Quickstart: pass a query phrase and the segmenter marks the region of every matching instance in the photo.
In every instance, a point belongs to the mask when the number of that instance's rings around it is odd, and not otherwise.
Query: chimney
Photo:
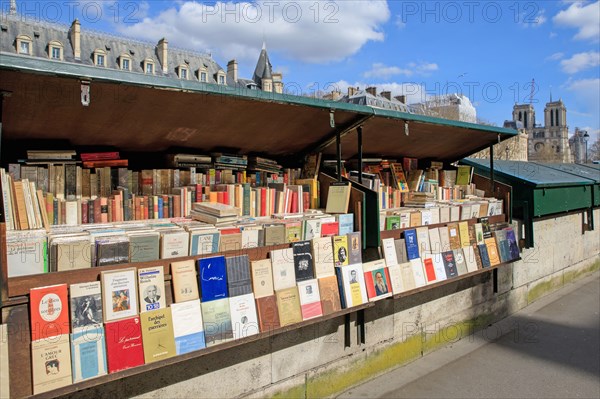
[[[339,101],[342,96],[340,91],[336,90],[333,90],[331,93],[331,100],[335,101]]]
[[[277,72],[279,73],[274,73],[272,74],[273,82],[273,89],[275,93],[282,94],[283,90],[282,73]]]
[[[76,60],[81,60],[81,26],[79,20],[75,19],[72,24],[69,30],[69,37],[73,50],[73,55]]]
[[[381,94],[382,97],[386,98],[386,99],[391,101],[391,91],[382,91]]]
[[[352,87],[348,87],[348,97],[350,97],[356,94],[357,90],[358,92],[357,88]]]
[[[227,78],[228,82],[234,83],[237,82],[238,78],[238,64],[236,60],[235,59],[230,61],[229,61],[227,65]]]
[[[10,0],[9,16],[10,15],[16,15],[17,13],[17,7],[16,0]]]
[[[161,38],[163,39],[160,39],[156,47],[158,58],[162,66],[163,73],[166,74],[168,73],[168,42],[165,38]]]
[[[406,104],[406,96],[404,95],[400,95],[393,98],[395,98],[395,99],[404,104]]]
[[[372,94],[370,95],[376,96],[377,94],[377,88],[373,86],[371,87],[367,87],[366,89],[367,93]]]

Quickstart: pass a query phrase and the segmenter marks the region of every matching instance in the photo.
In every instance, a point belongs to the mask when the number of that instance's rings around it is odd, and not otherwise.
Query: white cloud
[[[556,61],[560,60],[564,58],[564,53],[560,52],[557,52],[546,58],[546,60],[555,61]]]
[[[598,19],[600,12],[600,1],[588,4],[584,4],[583,2],[577,2],[573,3],[565,10],[560,11],[553,19],[554,23],[560,26],[569,27],[578,29],[578,33],[574,37],[575,39],[582,40],[589,40],[598,41],[600,37],[600,25]]]
[[[387,79],[393,76],[399,75],[410,76],[417,74],[418,75],[427,75],[431,72],[437,71],[439,68],[437,64],[433,63],[422,62],[418,63],[414,62],[410,62],[407,67],[403,68],[396,66],[388,66],[382,63],[373,63],[371,69],[362,74],[366,78],[376,78]]]
[[[569,74],[574,74],[583,70],[600,66],[600,52],[589,51],[591,52],[579,53],[574,55],[568,59],[563,59],[561,62],[561,67],[563,71]]]
[[[265,38],[269,49],[280,53],[292,60],[316,63],[338,61],[357,53],[368,41],[381,41],[385,38],[381,26],[390,19],[390,12],[386,1],[301,2],[287,1],[272,2],[260,0],[237,3],[219,1],[213,4],[189,1],[176,3],[153,18],[144,18],[140,23],[120,28],[120,33],[152,41],[165,37],[174,45],[201,51],[212,49],[215,54],[227,60],[234,58],[244,61],[255,61]]]
[[[383,91],[390,91],[393,98],[394,96],[405,95],[407,104],[412,104],[422,102],[428,99],[428,96],[426,92],[426,88],[422,85],[417,83],[401,83],[393,82],[375,83],[355,82],[351,84],[345,80],[341,80],[331,85],[332,89],[335,88],[340,91],[343,95],[346,94],[349,87],[358,87],[362,89],[373,86],[377,88],[377,92],[379,93]]]
[[[558,36],[555,32],[550,32],[549,37],[551,39],[552,39]]]
[[[589,79],[582,79],[576,80],[570,79],[562,86],[567,90],[576,94],[575,98],[577,108],[583,111],[592,113],[596,115],[600,106],[600,78],[593,78]]]
[[[395,23],[396,27],[400,29],[402,29],[406,27],[406,23],[403,19],[401,15],[398,15],[396,18]]]
[[[545,9],[541,9],[533,15],[527,12],[523,12],[518,20],[522,21],[522,26],[526,27],[530,27],[534,28],[542,26],[547,21],[547,17],[545,15]]]

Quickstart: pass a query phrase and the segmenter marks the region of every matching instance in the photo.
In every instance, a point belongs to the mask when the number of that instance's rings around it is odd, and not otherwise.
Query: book
[[[433,283],[437,281],[436,271],[433,259],[435,255],[430,253],[424,253],[422,258],[424,271],[427,284]]]
[[[273,280],[271,259],[263,259],[261,260],[251,262],[252,284],[254,294],[255,298],[259,298],[274,295]]]
[[[229,302],[233,336],[234,339],[238,339],[250,336],[259,333],[259,325],[255,300],[254,296],[250,291],[250,293],[229,298]]]
[[[310,280],[305,280],[298,283],[298,289],[300,300],[301,311],[303,320],[306,320],[322,316],[323,312],[321,302],[319,287],[317,279],[312,279]]]
[[[478,270],[478,264],[476,260],[473,246],[470,245],[466,247],[461,248],[463,249],[467,270],[468,273],[473,272]]]
[[[419,252],[419,247],[416,233],[416,229],[409,229],[404,231],[404,237],[406,245],[407,256],[408,260],[416,259],[420,257]]]
[[[429,252],[431,251],[431,247],[429,235],[429,228],[427,227],[418,227],[416,230],[417,242],[418,244],[419,254],[421,254],[425,252]]]
[[[274,250],[270,252],[270,257],[272,264],[274,290],[278,291],[296,286],[294,258],[292,248],[286,248],[284,249]]]
[[[30,289],[30,306],[31,336],[32,341],[43,340],[54,337],[62,336],[66,334],[68,343],[68,336],[70,329],[67,290],[67,284],[59,284],[50,286],[35,288]]]
[[[32,358],[33,394],[36,395],[66,386],[72,384],[72,375],[71,352],[69,341],[69,333],[56,336],[52,340],[46,339],[34,340],[31,344]]]
[[[226,259],[227,277],[228,291],[229,297],[233,297],[248,294],[252,294],[252,282],[250,270],[250,265],[248,255],[238,255],[240,256],[228,257]]]
[[[314,269],[313,256],[311,250],[311,241],[300,241],[292,243],[293,258],[296,282],[299,282],[307,280],[314,279]]]
[[[481,245],[484,244],[484,240],[483,227],[481,223],[476,223],[475,225],[474,223],[475,238],[475,242],[477,245]]]
[[[459,248],[452,251],[454,257],[458,275],[463,275],[467,273],[468,273],[467,264],[464,254],[463,249]]]
[[[347,233],[348,253],[349,253],[348,258],[348,263],[353,264],[362,263],[362,253],[361,236],[361,232],[353,232],[348,234]]]
[[[141,326],[139,316],[133,317],[105,323],[105,329],[106,343],[108,366],[109,373],[115,372],[144,364],[144,356]]]
[[[86,328],[75,331],[71,334],[72,375],[73,383],[108,374],[104,328],[101,324],[93,327]]]
[[[338,283],[340,286],[340,300],[343,308],[347,308],[357,306],[367,302],[368,300],[366,289],[362,264],[355,265],[352,265],[340,267],[336,267],[336,272],[338,276]]]
[[[174,298],[176,303],[184,302],[199,299],[199,295],[197,275],[194,260],[188,260],[187,261],[175,262],[171,263],[171,272]]]
[[[321,221],[316,218],[314,219],[305,219],[303,223],[303,240],[310,240],[321,237]]]
[[[8,277],[14,277],[45,273],[48,272],[47,239],[45,230],[29,230],[25,231],[6,231],[6,241],[7,271]]]
[[[336,215],[336,218],[339,224],[339,228],[338,235],[346,235],[354,231],[354,213],[344,213]]]
[[[228,297],[227,277],[225,257],[223,256],[218,256],[216,257],[212,257],[200,259],[198,261],[198,276],[202,303],[223,299]]]
[[[294,285],[295,286],[275,291],[280,324],[283,327],[292,324],[298,323],[302,321],[302,315],[298,290],[298,287]]]
[[[473,171],[473,168],[470,166],[464,165],[460,165],[457,167],[456,180],[456,185],[467,185],[471,184],[471,180]]]
[[[229,298],[223,298],[201,303],[202,314],[204,326],[206,347],[208,347],[232,340],[233,336],[229,303]]]
[[[409,260],[413,274],[416,287],[421,287],[426,285],[427,281],[424,268],[422,258],[417,258]]]
[[[439,227],[438,229],[441,245],[441,252],[445,252],[451,250],[449,231],[447,227],[445,226],[443,227]]]
[[[393,295],[394,294],[398,294],[404,291],[404,285],[402,279],[401,270],[399,264],[395,264],[387,267],[390,278],[389,280]]]
[[[333,238],[334,262],[335,266],[345,266],[349,264],[348,253],[348,236],[334,236]]]
[[[496,244],[496,240],[492,237],[484,239],[487,250],[488,256],[489,257],[490,265],[493,266],[500,264],[500,259],[497,246]]]
[[[491,266],[490,260],[487,247],[484,242],[484,244],[481,244],[477,245],[479,254],[480,256],[481,266],[482,268],[486,268]]]
[[[508,262],[511,258],[509,244],[507,240],[506,230],[496,230],[493,232],[493,236],[495,239],[497,246],[499,257],[501,262]]]
[[[492,236],[489,219],[488,217],[484,217],[480,218],[480,220],[481,225],[483,234],[483,239],[491,238]]]
[[[520,256],[520,252],[518,244],[516,238],[515,233],[513,229],[509,227],[509,228],[504,229],[506,230],[506,236],[509,246],[510,260],[514,260],[519,258]]]
[[[318,279],[319,291],[320,296],[323,315],[327,315],[341,310],[340,298],[339,293],[337,277],[334,275],[323,277]]]
[[[401,223],[399,215],[392,215],[386,217],[385,222],[386,230],[395,230],[400,228],[400,223]]]
[[[269,246],[282,244],[286,242],[285,237],[285,224],[276,224],[274,225],[265,226],[264,229],[265,243],[264,241],[265,246]]]
[[[458,272],[457,270],[453,252],[451,251],[447,251],[442,253],[442,258],[443,260],[447,278],[451,278],[456,277],[458,276]]]
[[[192,230],[190,233],[190,246],[189,253],[191,256],[198,255],[202,255],[215,253],[219,251],[220,235],[219,231],[213,230]]]
[[[280,327],[279,315],[276,298],[275,294],[263,297],[256,298],[256,303],[257,311],[259,322],[259,328],[261,332],[271,331],[275,329]]]
[[[206,347],[203,322],[200,302],[198,298],[184,302],[173,303],[170,307],[172,315],[173,326],[176,354],[179,355],[201,349]]]
[[[140,306],[140,312],[142,312],[159,309],[164,309],[166,306],[165,290],[164,275],[164,269],[162,265],[138,270],[138,287]]]
[[[469,247],[471,243],[470,240],[469,227],[468,222],[463,221],[459,223],[460,246],[463,248],[468,247]]]
[[[82,328],[88,328],[91,326],[101,326],[103,322],[101,283],[97,281],[85,283],[71,284],[69,288],[70,296],[71,324],[71,329],[74,333]]]
[[[241,231],[229,233],[225,233],[224,231],[221,231],[220,242],[219,247],[221,252],[230,251],[239,251],[242,247],[242,235]]]
[[[395,240],[392,238],[382,239],[382,248],[385,261],[388,266],[393,265],[398,265],[398,260],[396,251]]]
[[[102,271],[101,276],[104,320],[105,323],[123,318],[128,318],[138,314],[137,291],[137,271],[134,267],[133,268],[119,269],[111,271]]]
[[[108,236],[106,237],[95,237],[95,265],[98,266],[122,264],[129,263],[129,248],[130,244],[128,236]]]
[[[433,253],[435,254],[431,254],[431,260],[433,261],[433,265],[435,272],[437,281],[443,281],[447,279],[447,275],[445,266],[443,258],[443,255],[440,253]]]
[[[364,275],[367,294],[369,301],[376,301],[388,297],[392,295],[390,276],[384,259],[368,262],[363,264]]]
[[[158,260],[160,256],[160,235],[158,232],[148,231],[149,232],[137,233],[130,233],[128,234],[130,242],[129,251],[130,251],[129,256],[131,263],[140,262],[146,262]]]
[[[189,233],[186,231],[169,231],[161,232],[160,253],[160,259],[167,259],[179,257],[188,256],[189,252]]]
[[[400,239],[395,239],[394,241],[394,245],[396,254],[397,262],[398,264],[408,262],[408,257],[406,249],[405,241],[406,240],[402,238]]]
[[[337,222],[323,222],[321,225],[321,236],[324,237],[330,237],[337,236],[339,233],[339,223]]]
[[[144,358],[146,364],[169,358],[176,355],[176,348],[173,327],[171,308],[158,308],[160,309],[151,310],[140,314],[142,334]]]
[[[313,238],[312,243],[313,258],[314,262],[315,274],[316,278],[321,278],[335,275],[333,256],[333,245],[331,237],[321,237],[317,238]]]
[[[91,261],[91,245],[89,235],[83,235],[59,237],[54,237],[49,240],[49,263],[51,271],[62,271],[89,268],[92,266]]]
[[[331,214],[340,214],[347,213],[350,199],[351,185],[348,183],[332,183],[329,187],[328,192],[326,208],[326,213]]]
[[[404,291],[409,291],[417,287],[414,276],[413,269],[411,262],[406,262],[399,264],[402,282],[404,287]]]
[[[461,246],[459,231],[458,227],[458,223],[449,223],[447,226],[448,230],[450,249],[453,250],[460,248]]]

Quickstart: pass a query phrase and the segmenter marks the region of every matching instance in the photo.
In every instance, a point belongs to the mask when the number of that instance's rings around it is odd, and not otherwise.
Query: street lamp
[[[589,135],[587,131],[584,131],[583,138],[583,139],[585,143],[585,162],[587,165],[588,159],[588,145]]]

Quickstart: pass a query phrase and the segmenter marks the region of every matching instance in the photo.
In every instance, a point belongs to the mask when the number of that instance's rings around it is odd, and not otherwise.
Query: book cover
[[[349,264],[348,253],[348,236],[334,236],[333,238],[334,258],[334,262],[335,266],[346,266]]]
[[[479,219],[482,227],[483,237],[484,240],[492,237],[492,233],[491,231],[489,219],[488,217],[483,217]]]
[[[173,357],[177,354],[174,335],[171,308],[162,308],[141,313],[140,317],[142,332],[144,358],[146,364]]]
[[[334,183],[329,186],[326,207],[326,213],[331,214],[338,214],[347,213],[350,197],[351,188],[350,184],[346,183]]]
[[[13,230],[6,232],[6,243],[7,269],[8,277],[13,277],[44,273],[48,272],[48,258],[46,230],[32,231],[28,230],[24,231],[17,231]]]
[[[432,259],[437,281],[443,281],[447,279],[447,277],[445,265],[443,260],[443,256],[441,253],[431,254],[431,259]]]
[[[473,272],[478,270],[478,265],[476,260],[473,246],[469,245],[469,246],[462,248],[464,254],[467,270],[468,273]]]
[[[353,264],[362,263],[362,253],[361,236],[361,232],[355,232],[347,234],[348,250],[349,251],[348,262],[349,264]]]
[[[263,297],[256,298],[256,304],[260,331],[263,332],[271,331],[275,329],[280,327],[279,316],[276,298],[275,294]]]
[[[419,258],[409,260],[413,274],[414,279],[416,287],[421,287],[426,285],[427,281],[424,268],[422,259]]]
[[[399,264],[404,291],[409,291],[417,287],[414,276],[412,264],[409,261]]]
[[[431,252],[434,253],[441,253],[442,251],[442,245],[439,232],[439,228],[433,228],[428,230],[430,243]]]
[[[137,289],[137,270],[134,268],[129,268],[110,271],[105,271],[101,272],[104,323],[124,318],[132,317],[138,314]]]
[[[400,228],[400,216],[398,215],[391,215],[386,217],[385,222],[386,230],[395,230]]]
[[[129,263],[130,242],[129,237],[123,236],[114,236],[112,237],[100,237],[95,239],[96,266],[112,265]]]
[[[75,332],[84,327],[102,325],[103,321],[101,283],[97,281],[95,282],[73,284],[69,286],[70,296],[71,324],[72,331]]]
[[[393,238],[382,239],[382,248],[385,261],[388,266],[393,265],[398,265],[398,258],[397,256],[395,242]]]
[[[68,343],[68,335],[70,331],[67,291],[67,284],[60,284],[56,285],[30,289],[30,293],[31,331],[32,341],[43,340],[51,337],[62,336],[66,334]]]
[[[107,374],[108,372],[106,356],[106,349],[104,328],[101,324],[96,326],[82,329],[71,334],[72,373],[73,383],[75,383],[92,378]]]
[[[319,291],[320,296],[323,315],[327,315],[341,310],[340,298],[339,293],[337,277],[334,275],[324,277],[318,279]]]
[[[440,238],[441,244],[441,252],[446,252],[450,250],[451,250],[449,231],[447,227],[445,226],[443,227],[439,227],[438,230]]]
[[[409,261],[420,257],[419,253],[419,249],[416,232],[416,229],[410,229],[404,231],[404,237],[406,245],[407,257]]]
[[[170,232],[165,232],[161,233],[161,245],[160,247],[161,259],[168,259],[172,258],[188,256],[189,246],[189,233],[186,231],[174,231]]]
[[[138,270],[138,287],[140,306],[140,312],[142,312],[159,309],[164,309],[166,305],[164,277],[164,269],[162,265]]]
[[[458,272],[457,270],[453,252],[451,251],[447,251],[442,253],[442,258],[443,260],[447,278],[451,278],[456,277],[458,276]]]
[[[200,259],[198,261],[198,267],[199,271],[198,275],[201,297],[203,303],[211,301],[223,299],[228,297],[227,277],[225,257],[223,256],[218,256],[216,257],[212,257]]]
[[[208,302],[202,302],[201,305],[205,336],[206,347],[208,347],[232,340],[233,336],[229,303],[229,297]]]
[[[72,384],[72,374],[71,353],[69,341],[69,333],[56,336],[52,340],[44,339],[31,342],[32,354],[33,394],[36,395],[66,386]]]
[[[504,229],[506,230],[506,236],[509,246],[510,260],[518,259],[520,256],[520,252],[518,244],[516,238],[515,233],[513,229],[509,227],[509,228]]]
[[[368,302],[368,298],[365,285],[364,274],[361,263],[356,265],[352,265],[340,267],[336,267],[336,272],[341,274],[342,291],[340,291],[340,295],[344,295],[344,299],[342,302],[345,307],[353,307]]]
[[[265,226],[264,228],[265,242],[265,246],[268,246],[284,244],[286,242],[285,231],[285,224],[274,224],[276,225]]]
[[[141,326],[139,316],[106,323],[105,328],[108,369],[109,373],[115,372],[144,364],[144,356]]]
[[[481,245],[484,244],[484,239],[483,228],[482,223],[478,223],[474,224],[475,237],[475,241],[477,245]]]
[[[176,354],[179,355],[201,349],[206,347],[203,322],[201,310],[201,305],[199,299],[195,299],[184,302],[174,303],[170,306],[172,317]]]
[[[304,235],[303,240],[310,240],[321,237],[321,221],[318,219],[305,219],[304,222],[303,229]]]
[[[409,213],[410,223],[410,227],[417,227],[422,225],[422,221],[421,212],[419,211],[413,211]]]
[[[52,271],[62,271],[89,268],[91,267],[91,245],[89,235],[77,237],[63,237],[50,240],[50,248],[49,259]]]
[[[321,236],[324,237],[330,237],[337,236],[339,233],[339,223],[337,222],[323,222],[321,225]]]
[[[270,256],[272,264],[274,290],[277,291],[292,287],[296,285],[294,258],[292,248],[286,248],[284,249],[274,250],[270,252]]]
[[[254,295],[250,293],[229,298],[230,311],[233,334],[233,339],[238,339],[254,335],[259,333],[259,325],[255,300]]]
[[[404,291],[404,286],[401,273],[400,264],[395,264],[397,265],[388,266],[388,271],[390,278],[390,283],[392,290],[393,295],[398,294]]]
[[[137,262],[146,262],[158,260],[160,256],[160,244],[159,246],[160,239],[160,235],[154,231],[142,234],[129,234],[130,244],[130,262],[134,263]]]
[[[289,222],[285,224],[285,235],[286,241],[291,243],[299,241],[302,239],[302,222],[298,221],[292,221],[294,222]]]
[[[263,259],[261,260],[251,262],[252,284],[254,294],[255,298],[259,298],[274,295],[273,280],[271,259]]]
[[[406,250],[406,248],[405,239],[401,238],[402,239],[395,239],[394,242],[395,250],[398,264],[408,262],[408,256]]]
[[[302,321],[302,315],[298,290],[298,287],[294,285],[293,287],[288,288],[276,291],[277,304],[280,324],[283,327],[292,324],[298,323]]]
[[[457,169],[456,185],[467,185],[471,184],[472,168],[471,166],[463,165],[459,165]]]
[[[506,230],[496,230],[493,232],[493,236],[496,242],[499,256],[501,262],[506,262],[510,260],[510,252],[509,245],[507,239]]]
[[[421,254],[425,252],[431,252],[431,246],[429,236],[429,228],[427,227],[418,227],[416,230],[417,241],[419,250],[419,254]]]
[[[313,256],[315,271],[315,275],[317,278],[321,278],[335,275],[333,256],[333,245],[331,237],[321,237],[317,238],[313,238],[312,243]]]
[[[199,295],[197,275],[194,260],[186,260],[188,261],[175,262],[171,263],[171,272],[174,297],[176,303],[184,302],[199,299]]]
[[[431,210],[427,209],[423,209],[422,211],[421,209],[421,221],[423,226],[425,226],[429,225],[433,223],[432,221],[433,219]]]
[[[219,252],[220,234],[218,231],[190,231],[190,255],[202,255],[215,253]]]
[[[338,234],[341,235],[346,235],[353,232],[354,230],[354,214],[352,213],[343,213],[345,214],[340,214],[336,217],[339,224],[339,230]]]
[[[311,249],[311,241],[300,241],[292,244],[293,257],[296,283],[297,282],[313,279],[314,277],[314,268],[313,257]]]
[[[233,297],[248,294],[252,294],[252,282],[250,270],[250,264],[248,255],[238,255],[240,256],[228,257],[226,259],[227,275],[227,280],[229,297]]]
[[[458,223],[449,223],[447,226],[448,230],[450,249],[453,250],[460,248],[461,243],[460,240],[459,230],[458,227]]]
[[[467,265],[462,248],[460,248],[452,251],[454,257],[458,275],[463,275],[467,273],[468,273]]]
[[[260,235],[261,231],[257,229],[244,228],[241,232],[242,236],[241,237],[241,244],[243,249],[250,248],[254,248],[259,247]]]
[[[364,263],[363,265],[365,284],[368,298],[371,302],[391,296],[392,292],[389,272],[384,259]]]
[[[458,224],[459,228],[460,242],[460,246],[463,248],[470,246],[471,242],[470,243],[469,227],[468,222],[463,221]]]
[[[298,289],[300,300],[301,311],[303,320],[306,320],[322,316],[323,314],[319,287],[317,279],[313,279],[307,280],[298,283]]]
[[[490,263],[491,266],[494,266],[500,264],[500,259],[497,246],[496,244],[496,240],[492,237],[484,239],[487,250]]]
[[[484,244],[479,244],[481,245],[477,245],[481,263],[483,269],[491,266],[490,260],[487,248],[488,247]]]
[[[239,251],[242,247],[242,232],[228,234],[224,234],[222,231],[220,238],[220,242],[219,247],[221,252],[230,251]]]
[[[423,260],[423,265],[427,284],[430,284],[437,281],[437,277],[435,271],[435,266],[433,260],[433,256],[435,255],[428,253],[424,253]]]

